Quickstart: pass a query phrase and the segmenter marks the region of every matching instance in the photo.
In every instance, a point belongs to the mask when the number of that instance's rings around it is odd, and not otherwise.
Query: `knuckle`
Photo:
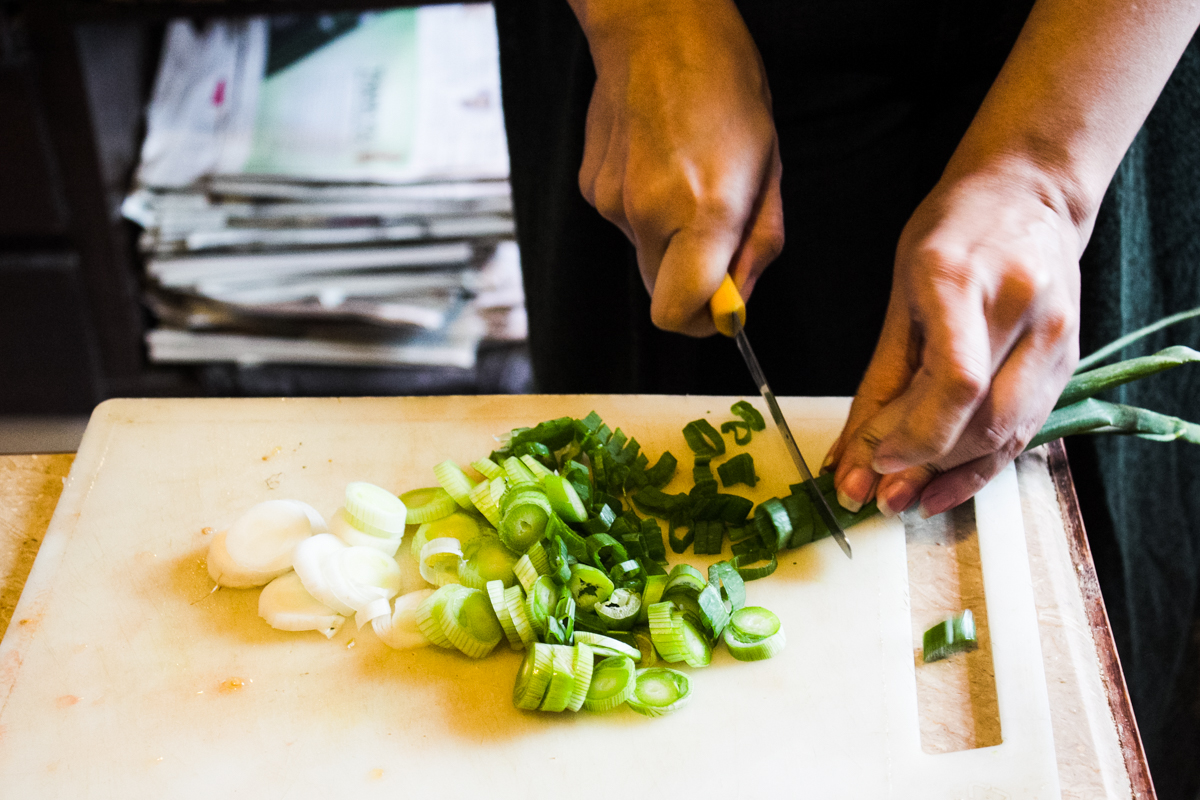
[[[990,373],[983,365],[970,363],[962,358],[951,363],[940,379],[946,402],[954,406],[972,406],[983,397],[990,384]]]

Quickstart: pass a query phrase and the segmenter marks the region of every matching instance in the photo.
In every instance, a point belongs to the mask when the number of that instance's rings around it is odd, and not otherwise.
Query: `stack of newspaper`
[[[146,336],[151,360],[158,362],[221,362],[375,366],[428,365],[472,368],[481,339],[523,340],[525,329],[519,258],[514,241],[507,152],[500,104],[497,42],[491,5],[470,3],[379,12],[297,15],[211,21],[201,28],[181,19],[168,26],[134,189],[123,204],[123,214],[143,228],[140,243],[146,270],[146,301],[159,322]]]

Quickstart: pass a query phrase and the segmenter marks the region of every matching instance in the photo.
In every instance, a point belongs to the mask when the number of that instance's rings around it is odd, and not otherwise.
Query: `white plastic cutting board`
[[[783,655],[766,662],[742,665],[721,650],[710,667],[691,671],[694,701],[678,714],[652,721],[624,709],[604,715],[517,712],[510,701],[519,655],[504,649],[479,662],[436,648],[397,653],[348,622],[336,638],[277,632],[256,617],[258,590],[211,590],[203,558],[211,537],[256,501],[287,497],[304,500],[331,516],[348,481],[367,480],[398,491],[434,484],[431,467],[445,457],[466,463],[491,451],[493,434],[561,415],[583,416],[593,409],[638,439],[652,458],[669,448],[681,459],[680,486],[690,477],[690,457],[679,430],[691,419],[707,415],[716,425],[729,418],[730,398],[629,396],[112,401],[97,408],[0,652],[0,795],[17,798],[483,798],[641,797],[737,798],[787,797],[952,800],[1059,798],[1052,737],[1015,477],[1010,469],[979,495],[977,515],[1003,744],[941,756],[922,753],[918,729],[904,536],[901,524],[877,519],[851,529],[852,562],[829,539],[786,553],[773,577],[747,585],[751,604],[771,607],[784,621],[789,643]],[[847,410],[846,400],[781,399],[807,459],[818,464]],[[751,498],[785,494],[793,471],[770,430],[751,443],[761,480]]]

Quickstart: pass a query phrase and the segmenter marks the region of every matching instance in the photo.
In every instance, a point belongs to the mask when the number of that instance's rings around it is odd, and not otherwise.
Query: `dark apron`
[[[748,330],[776,393],[792,395],[852,395],[876,344],[889,294],[896,241],[912,210],[933,187],[1014,41],[1032,0],[988,4],[910,0],[899,2],[759,2],[738,3],[768,70],[782,157],[786,244],[783,255],[765,271],[748,306]],[[497,0],[502,76],[518,235],[522,253],[535,381],[539,391],[756,394],[734,346],[723,337],[698,340],[659,331],[649,322],[649,302],[628,240],[581,199],[577,183],[586,110],[595,76],[586,43],[564,0]],[[1200,583],[1200,447],[1123,439],[1079,447],[1110,476],[1121,463],[1122,482],[1077,475],[1090,529],[1109,532],[1096,557],[1112,556],[1101,566],[1126,672],[1155,775],[1171,760],[1172,738],[1164,734],[1179,714],[1183,659]],[[1170,311],[1200,304],[1200,99],[1194,45],[1115,180],[1084,262],[1083,352]],[[1130,388],[1121,399],[1197,419],[1199,368]],[[1200,347],[1200,325],[1155,339]]]

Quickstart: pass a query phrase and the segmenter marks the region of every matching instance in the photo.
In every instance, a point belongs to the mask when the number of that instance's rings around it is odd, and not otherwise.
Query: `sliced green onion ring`
[[[571,567],[571,579],[567,584],[578,607],[586,611],[592,610],[597,603],[607,600],[614,590],[614,584],[607,574],[601,570],[591,566],[577,563]]]
[[[636,689],[627,702],[631,709],[646,716],[657,717],[677,711],[685,706],[691,698],[690,678],[684,673],[672,669],[660,667],[638,669],[636,676]]]
[[[454,499],[458,505],[464,509],[470,509],[473,504],[470,496],[475,484],[453,460],[445,460],[434,467],[434,473],[438,482]]]
[[[633,660],[626,656],[609,656],[595,664],[592,672],[590,685],[586,693],[586,698],[583,703],[583,708],[597,712],[606,712],[616,708],[633,696],[636,686],[636,668]]]
[[[625,656],[637,660],[641,658],[641,652],[636,648],[612,637],[588,631],[576,630],[575,636],[576,643],[586,643],[597,656]]]
[[[513,702],[518,709],[535,710],[540,707],[549,687],[553,672],[554,665],[553,646],[535,642],[527,651],[516,678],[513,693]]]
[[[469,589],[448,598],[442,609],[440,619],[442,629],[446,636],[456,648],[469,657],[482,658],[490,653],[504,636],[503,631],[486,593],[477,589]]]
[[[462,562],[463,553],[459,540],[447,536],[428,541],[422,548],[418,565],[421,577],[427,582],[437,587],[444,586],[451,583],[459,583],[459,569]]]
[[[611,630],[631,630],[640,615],[642,605],[641,598],[635,593],[623,588],[616,588],[606,600],[595,603],[593,609],[605,627]]]
[[[419,525],[446,517],[458,510],[459,506],[444,488],[439,486],[415,489],[402,493],[399,498],[407,506],[407,524],[414,524]]]
[[[590,647],[583,643],[576,643],[574,647],[573,666],[575,681],[572,693],[567,705],[567,710],[577,713],[584,704],[589,694],[595,664],[594,655]]]
[[[786,643],[786,638],[780,621],[774,613],[764,608],[749,606],[734,612],[724,633],[723,639],[731,654],[735,659],[743,661],[755,661],[770,658],[782,651]]]

